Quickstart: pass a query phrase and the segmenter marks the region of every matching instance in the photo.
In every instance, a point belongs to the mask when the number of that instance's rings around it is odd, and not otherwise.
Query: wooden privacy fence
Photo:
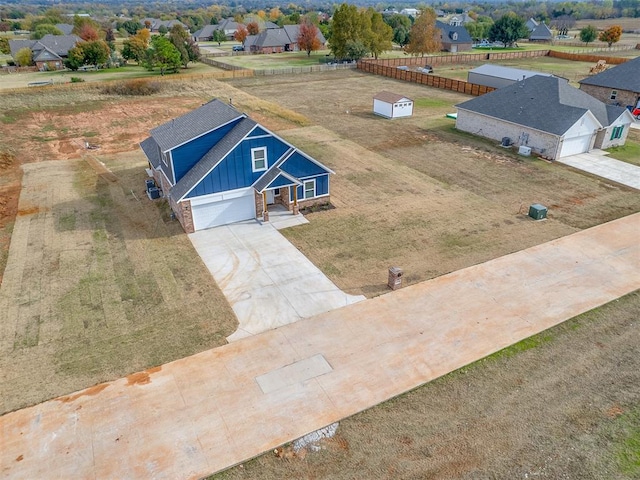
[[[547,56],[549,51],[547,50],[532,50],[530,51],[504,52],[499,52],[485,51],[484,53],[440,55],[419,57],[409,56],[398,58],[380,59],[376,60],[372,59],[364,59],[360,61],[363,63],[368,62],[388,66],[423,66],[426,64],[432,65],[447,64],[461,64],[479,62],[490,60],[498,60],[527,58]]]
[[[470,83],[465,81],[452,79],[414,71],[399,69],[396,67],[376,64],[371,62],[359,62],[357,68],[366,72],[385,76],[396,79],[461,93],[477,96],[493,91],[496,88]]]
[[[616,65],[624,63],[629,60],[628,58],[618,57],[612,57],[600,55],[586,54],[578,54],[565,52],[553,51],[553,50],[549,52],[549,56],[552,57],[564,59],[572,61],[580,61],[594,63],[598,62],[600,60],[605,60],[609,64]]]

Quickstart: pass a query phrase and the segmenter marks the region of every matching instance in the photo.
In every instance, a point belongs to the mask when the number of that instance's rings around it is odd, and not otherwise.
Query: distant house
[[[400,14],[414,17],[418,16],[419,12],[419,10],[415,8],[405,8],[400,11]]]
[[[192,34],[192,37],[195,42],[200,42],[211,41],[213,37],[214,32],[218,29],[218,25],[205,25],[203,28],[198,30]]]
[[[553,76],[550,74],[492,64],[485,64],[469,71],[467,81],[474,84],[487,86],[495,88],[499,88],[510,85],[516,82],[536,75],[547,76]]]
[[[413,114],[413,100],[401,95],[386,91],[382,91],[373,97],[373,112],[378,115],[391,119],[395,118],[408,117]]]
[[[444,51],[453,52],[467,51],[472,49],[472,39],[467,30],[462,26],[453,26],[440,21],[436,21],[436,27],[441,31],[441,38],[442,48]]]
[[[539,24],[535,19],[531,18],[529,18],[526,23],[526,27],[528,28],[530,32],[533,32],[538,25]]]
[[[162,20],[154,18],[145,18],[139,21],[144,27],[148,27],[151,33],[158,33],[161,27],[165,27],[168,31],[175,25],[179,25],[183,27],[185,31],[189,32],[189,27],[181,21],[177,20]]]
[[[333,171],[231,106],[218,100],[213,100],[186,114],[151,130],[150,135],[140,145],[149,162],[150,169],[155,181],[169,201],[169,205],[187,233],[264,216],[270,205],[279,204],[295,214],[301,207],[330,202],[329,180]]]
[[[529,40],[533,42],[550,42],[553,38],[553,34],[546,24],[543,22],[536,26],[529,36]]]
[[[555,77],[546,77],[537,75],[457,105],[456,129],[499,141],[506,137],[517,146],[529,146],[533,152],[552,160],[589,151],[594,148],[606,148],[624,144],[633,118],[627,109],[605,104],[584,92],[569,85],[567,80]]]
[[[39,40],[10,40],[9,44],[11,56],[15,59],[18,52],[24,48],[29,48],[32,53],[32,57],[35,64],[40,71],[64,69],[64,60],[68,57],[68,53],[71,48],[75,47],[77,43],[82,42],[81,38],[75,35],[56,35],[48,34]]]
[[[224,19],[214,26],[217,29],[224,31],[225,35],[228,40],[232,40],[237,30],[241,23],[235,22],[232,18]]]
[[[300,30],[300,25],[285,25],[283,28],[267,29],[256,35],[251,35],[246,38],[244,43],[245,51],[249,51],[255,53],[279,53],[299,50],[298,42],[298,38]],[[322,47],[324,47],[326,40],[318,29],[317,37]]]
[[[598,74],[579,81],[580,89],[607,104],[614,104],[624,106],[628,105],[640,110],[640,56]]]
[[[74,25],[62,23],[59,23],[54,26],[57,28],[65,35],[71,35],[74,28]]]
[[[462,14],[452,16],[449,20],[449,22],[448,22],[450,26],[462,26],[467,23],[469,23],[475,21],[466,13],[462,13]]]

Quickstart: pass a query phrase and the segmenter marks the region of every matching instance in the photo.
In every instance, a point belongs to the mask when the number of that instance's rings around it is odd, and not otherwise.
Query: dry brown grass
[[[224,297],[177,223],[144,195],[145,164],[141,152],[127,155],[100,158],[112,169],[117,181],[103,180],[83,159],[41,163],[29,167],[25,179],[29,193],[23,197],[12,239],[12,248],[0,296],[1,333],[0,368],[2,372],[0,413],[16,409],[221,345],[237,326],[237,321]]]
[[[331,186],[332,201],[337,209],[309,214],[310,224],[285,231],[285,235],[342,288],[350,293],[374,296],[386,291],[387,267],[396,265],[405,269],[405,282],[414,283],[534,245],[635,212],[640,210],[640,200],[637,193],[543,160],[521,157],[490,142],[454,131],[452,121],[443,117],[454,110],[453,105],[466,99],[463,95],[353,72],[332,76],[313,76],[302,82],[297,79],[246,80],[238,83],[250,93],[275,100],[307,116],[320,126],[283,131],[281,135],[336,170]],[[371,114],[372,96],[380,90],[396,91],[416,100],[418,106],[412,118],[392,121]],[[549,221],[533,222],[524,215],[530,204],[539,202],[549,206]],[[316,92],[326,92],[320,99]]]

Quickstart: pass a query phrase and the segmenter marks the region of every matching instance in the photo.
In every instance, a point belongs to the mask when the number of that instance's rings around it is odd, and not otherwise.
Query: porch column
[[[294,190],[293,209],[293,214],[296,215],[299,213],[299,209],[297,200],[297,190],[298,186],[296,185],[294,185]]]
[[[263,200],[263,221],[267,222],[269,221],[269,217],[267,201],[267,195],[266,190],[262,192]]]

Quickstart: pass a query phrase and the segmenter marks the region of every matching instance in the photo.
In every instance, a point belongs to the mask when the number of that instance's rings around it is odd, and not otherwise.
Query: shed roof
[[[584,92],[569,85],[566,80],[554,77],[534,76],[457,105],[458,108],[482,114],[557,135],[562,135],[584,115],[587,111],[591,112],[602,126],[608,126],[624,112],[624,108],[620,107],[608,106]]]
[[[579,81],[580,84],[591,85],[605,87],[615,89],[633,91],[631,92],[640,93],[640,57],[638,57],[623,63],[598,74]]]
[[[382,91],[378,93],[372,98],[388,103],[396,103],[402,101],[413,101],[405,96],[394,93],[387,91]]]
[[[469,73],[474,73],[517,81],[537,75],[550,77],[552,74],[533,71],[491,64],[485,64],[469,71]]]
[[[531,40],[550,40],[553,36],[551,31],[544,22],[537,25],[533,30],[529,38]]]
[[[245,116],[231,106],[217,99],[215,99],[188,113],[170,121],[151,130],[151,135],[159,145],[162,151],[168,151],[186,142],[202,135],[230,122],[231,121]]]
[[[158,145],[152,137],[148,137],[148,138],[141,142],[140,146],[154,168],[158,168],[160,164],[160,156],[159,149]]]

